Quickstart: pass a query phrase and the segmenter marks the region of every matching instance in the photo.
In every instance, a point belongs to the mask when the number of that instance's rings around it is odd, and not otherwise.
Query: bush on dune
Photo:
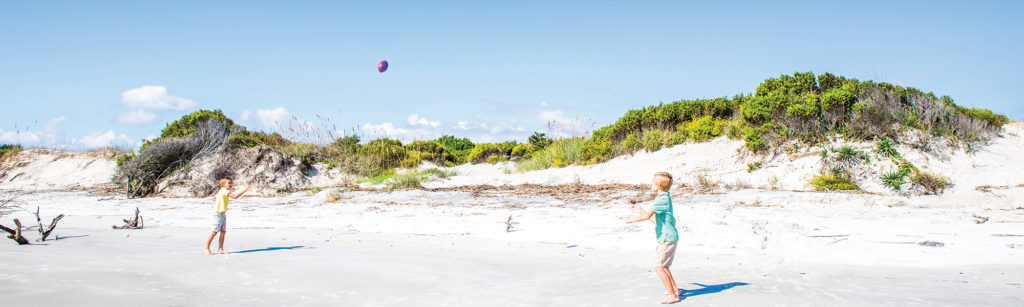
[[[129,197],[142,197],[151,194],[155,186],[160,180],[179,168],[206,154],[211,154],[225,148],[231,134],[228,127],[216,120],[205,120],[196,123],[188,137],[178,137],[160,138],[151,143],[132,158],[122,162],[115,180],[126,185],[126,192]]]
[[[833,191],[854,190],[858,190],[859,188],[848,173],[843,173],[838,173],[824,174],[819,174],[812,178],[811,184],[816,191]]]
[[[925,172],[918,172],[911,177],[911,182],[914,186],[923,188],[924,194],[938,195],[942,193],[947,187],[951,186],[951,181],[946,177]]]
[[[3,144],[1,145],[0,146],[0,161],[1,161],[6,157],[22,150],[23,149],[21,145],[7,144]]]

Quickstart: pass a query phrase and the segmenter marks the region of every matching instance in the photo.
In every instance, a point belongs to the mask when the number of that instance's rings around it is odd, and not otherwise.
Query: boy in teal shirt
[[[660,303],[665,304],[672,304],[680,301],[680,292],[669,269],[673,261],[678,238],[678,234],[676,229],[672,203],[669,191],[672,183],[672,176],[664,172],[659,172],[654,175],[652,187],[657,194],[649,210],[643,210],[640,216],[633,219],[623,218],[628,223],[632,223],[649,220],[654,216],[655,232],[658,243],[655,257],[654,270],[667,289],[670,298]]]

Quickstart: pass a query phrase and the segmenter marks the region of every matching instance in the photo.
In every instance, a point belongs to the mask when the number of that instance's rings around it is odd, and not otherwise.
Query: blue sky
[[[881,80],[950,96],[960,105],[989,108],[1018,120],[1024,119],[1024,64],[1019,55],[1024,53],[1024,1],[868,1],[846,2],[813,1],[704,3],[583,1],[550,3],[543,1],[490,2],[280,1],[196,2],[0,1],[0,143],[80,149],[110,145],[134,147],[143,139],[155,135],[168,122],[197,109],[219,109],[250,129],[289,131],[286,127],[318,127],[316,135],[355,133],[368,137],[391,136],[405,140],[434,138],[442,134],[465,136],[477,141],[522,140],[534,131],[548,131],[548,121],[561,123],[560,133],[580,133],[612,122],[629,109],[682,99],[728,96],[752,92],[763,79],[797,71],[830,72],[864,80]],[[377,73],[376,64],[385,59],[392,63],[388,72]],[[322,137],[292,135],[299,140]]]

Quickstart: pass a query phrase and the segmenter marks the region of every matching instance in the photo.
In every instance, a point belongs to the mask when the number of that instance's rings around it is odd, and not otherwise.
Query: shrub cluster
[[[155,186],[160,180],[179,168],[204,155],[213,153],[224,149],[230,137],[231,133],[228,127],[218,120],[206,119],[194,123],[188,136],[182,136],[159,138],[150,142],[135,155],[118,157],[119,168],[114,181],[125,184],[128,197],[141,197],[151,194]]]
[[[9,155],[9,154],[13,154],[17,152],[22,150],[22,146],[21,145],[9,144],[3,144],[1,145],[0,146],[0,160]]]

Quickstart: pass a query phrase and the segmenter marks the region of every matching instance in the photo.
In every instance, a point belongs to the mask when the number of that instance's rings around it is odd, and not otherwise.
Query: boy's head
[[[232,181],[230,178],[226,178],[226,177],[219,180],[220,186],[227,189],[231,189],[232,185]]]
[[[673,180],[671,174],[664,172],[659,172],[654,175],[654,179],[653,183],[660,191],[664,192],[668,192],[671,186]]]

